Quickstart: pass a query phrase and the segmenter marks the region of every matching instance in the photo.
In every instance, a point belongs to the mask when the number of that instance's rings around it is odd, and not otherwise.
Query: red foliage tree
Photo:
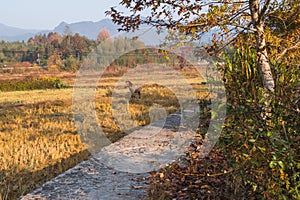
[[[107,40],[108,38],[109,40],[111,36],[110,35],[107,29],[106,28],[102,28],[98,35],[97,40],[97,41],[101,42]]]

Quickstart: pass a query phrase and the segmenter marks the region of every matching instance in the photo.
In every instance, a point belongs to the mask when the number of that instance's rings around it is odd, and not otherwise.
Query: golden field
[[[15,199],[31,191],[45,182],[79,163],[90,155],[77,132],[74,122],[74,118],[72,110],[72,100],[74,80],[76,76],[73,74],[59,77],[71,87],[60,89],[34,90],[24,91],[0,92],[0,200],[7,199]],[[167,87],[163,87],[156,84],[149,84],[142,88],[142,94],[141,98],[130,101],[129,108],[129,112],[135,124],[142,126],[150,123],[149,110],[153,104],[157,104],[161,105],[166,109],[167,113],[172,113],[179,109],[179,105],[175,95]],[[124,130],[122,130],[114,120],[111,107],[112,99],[111,95],[115,85],[119,77],[104,77],[99,84],[96,92],[95,107],[99,124],[109,139],[113,142],[121,138],[124,134]],[[185,76],[197,93],[197,98],[203,98],[207,92],[207,87],[199,83],[204,80],[199,77],[192,76],[188,73],[184,72]]]

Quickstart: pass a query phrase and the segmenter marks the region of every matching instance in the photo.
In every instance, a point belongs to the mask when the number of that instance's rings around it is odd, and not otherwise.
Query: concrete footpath
[[[182,124],[182,117],[180,113],[175,113],[133,132],[116,142],[104,148],[96,155],[94,155],[82,162],[38,188],[31,193],[26,195],[21,198],[22,200],[37,199],[87,199],[120,200],[128,199],[132,200],[137,199],[142,199],[146,197],[146,191],[149,186],[149,179],[150,175],[148,172],[156,170],[177,159],[180,155],[184,154],[185,149],[194,137],[193,131],[185,130]]]

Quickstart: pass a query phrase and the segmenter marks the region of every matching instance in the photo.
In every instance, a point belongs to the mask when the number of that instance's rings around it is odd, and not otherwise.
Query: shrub
[[[55,89],[66,88],[67,86],[61,79],[57,78],[27,78],[23,80],[11,80],[3,82],[0,83],[0,91],[6,92],[7,91],[22,91],[27,90],[46,89]]]
[[[300,142],[299,138],[300,116],[297,107],[297,101],[299,106],[299,102],[295,88],[298,83],[300,72],[299,67],[291,65],[287,66],[273,63],[272,68],[276,85],[276,89],[274,97],[270,99],[264,99],[262,94],[263,90],[260,77],[259,72],[255,70],[255,52],[249,48],[238,49],[230,55],[226,54],[226,63],[224,75],[226,82],[227,99],[229,105],[227,118],[221,139],[221,143],[232,161],[231,165],[239,169],[232,176],[232,180],[241,180],[235,183],[237,188],[241,191],[240,197],[250,198],[251,197],[266,199],[300,199],[299,187],[300,183],[299,169],[300,157],[299,146]],[[266,101],[270,102],[272,109],[270,118],[265,122],[261,117],[262,105]]]
[[[276,85],[275,97],[268,100],[272,108],[272,116],[265,122],[261,114],[264,100],[262,93],[263,89],[259,73],[255,66],[255,50],[246,47],[225,55],[224,77],[227,95],[227,118],[218,144],[215,148],[219,153],[212,152],[207,158],[200,159],[196,156],[187,156],[188,164],[184,167],[180,167],[176,164],[170,165],[154,175],[152,179],[152,186],[149,191],[150,199],[159,199],[162,195],[166,199],[178,198],[183,199],[196,199],[200,198],[211,199],[300,199],[300,139],[299,135],[300,125],[299,100],[299,92],[296,88],[299,83],[300,71],[299,66],[293,65],[272,64],[272,68]],[[188,155],[198,155],[193,151],[189,151]],[[219,173],[222,169],[227,174]],[[197,143],[191,145],[197,147]],[[219,156],[220,152],[223,159]]]

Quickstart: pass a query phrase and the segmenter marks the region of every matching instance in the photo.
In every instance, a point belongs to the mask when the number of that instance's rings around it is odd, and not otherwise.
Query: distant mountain
[[[50,32],[57,32],[62,35],[67,31],[73,34],[78,33],[81,35],[85,36],[90,39],[96,39],[101,29],[106,28],[112,36],[117,35],[115,34],[120,34],[125,37],[136,37],[145,42],[145,44],[152,45],[158,44],[162,42],[167,33],[165,32],[159,35],[156,32],[155,28],[151,28],[146,25],[142,26],[140,30],[136,31],[133,33],[118,33],[118,25],[114,24],[111,19],[103,19],[97,22],[87,21],[72,23],[61,22],[59,25],[52,30],[29,30],[12,27],[5,25],[0,23],[0,40],[9,41],[27,41],[31,37],[37,34],[47,34]],[[212,32],[210,32],[203,35],[203,36],[199,42],[203,44],[211,40]]]
[[[118,27],[117,25],[113,23],[110,19],[104,19],[97,22],[93,22],[89,21],[73,23],[69,24],[65,22],[60,23],[53,31],[58,33],[63,34],[66,29],[68,28],[73,34],[75,33],[79,33],[79,34],[91,39],[97,39],[97,37],[99,33],[102,28],[106,28],[109,32],[111,35],[115,35],[118,31],[117,32]]]
[[[2,40],[9,41],[13,41],[22,40],[26,39],[39,32],[41,30],[32,30],[24,29],[8,26],[4,24],[0,23],[0,39]]]
[[[112,36],[118,33],[117,28],[118,30],[118,26],[113,23],[110,19],[104,19],[97,22],[87,21],[83,22],[71,23],[69,24],[65,22],[62,22],[56,27],[52,30],[30,30],[17,28],[5,25],[0,23],[0,40],[11,41],[22,41],[22,40],[26,41],[31,37],[32,37],[37,34],[47,34],[50,32],[57,32],[61,34],[64,34],[65,30],[69,29],[70,32],[74,34],[77,33],[91,39],[96,39],[101,29],[105,27],[109,32]]]

